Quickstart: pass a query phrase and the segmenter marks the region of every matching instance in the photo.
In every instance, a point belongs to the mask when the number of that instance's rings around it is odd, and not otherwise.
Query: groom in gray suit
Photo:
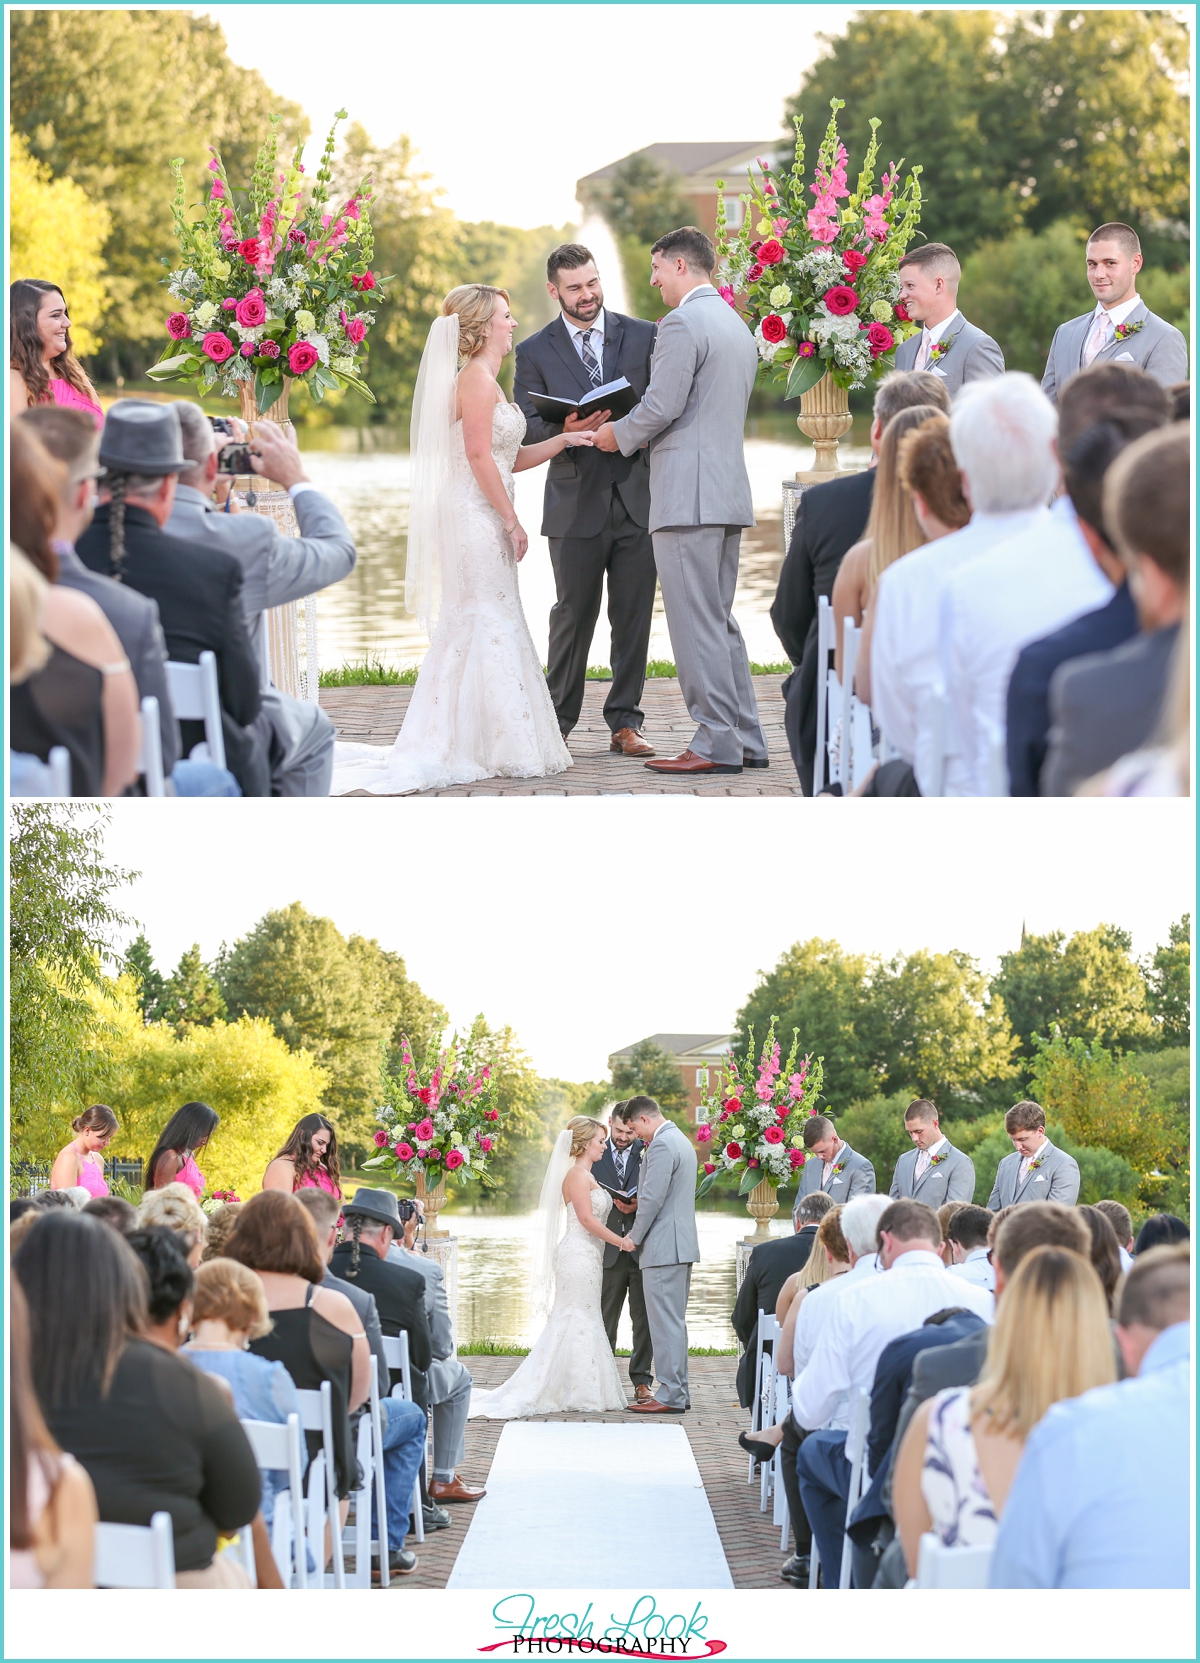
[[[971,1202],[974,1196],[975,1174],[973,1162],[965,1153],[953,1147],[941,1131],[937,1106],[930,1100],[918,1099],[909,1104],[904,1116],[905,1128],[915,1147],[898,1157],[889,1194],[892,1199],[918,1199],[936,1210],[947,1202]]]
[[[1041,387],[1053,403],[1068,379],[1094,362],[1114,361],[1134,364],[1168,387],[1188,380],[1187,343],[1179,330],[1149,311],[1136,292],[1136,278],[1144,263],[1139,239],[1132,227],[1115,222],[1100,226],[1089,238],[1086,250],[1086,274],[1097,303],[1095,309],[1059,326],[1053,338]]]
[[[1014,1144],[1014,1153],[999,1161],[993,1190],[986,1206],[992,1211],[1030,1202],[1056,1201],[1070,1207],[1077,1203],[1081,1180],[1077,1162],[1064,1151],[1057,1149],[1046,1136],[1044,1109],[1034,1101],[1025,1100],[1012,1107],[1005,1116],[1005,1129]]]
[[[735,311],[723,301],[710,280],[717,260],[711,240],[696,227],[685,227],[662,236],[652,247],[652,281],[673,311],[659,324],[649,387],[629,415],[596,431],[596,447],[628,456],[648,444],[650,459],[650,533],[681,690],[698,732],[682,755],[645,763],[653,771],[686,777],[768,767],[767,748],[760,724],[745,646],[733,613],[742,527],[755,525],[743,446],[745,417],[759,362],[752,334]]]
[[[645,1144],[640,1171],[636,1220],[622,1244],[625,1251],[639,1250],[643,1289],[659,1392],[651,1399],[630,1404],[630,1412],[653,1414],[682,1412],[690,1408],[686,1314],[692,1264],[700,1259],[695,1217],[696,1153],[689,1139],[664,1116],[654,1099],[640,1095],[626,1103],[622,1118]]]
[[[952,398],[967,381],[999,376],[1005,369],[1002,351],[994,340],[964,318],[956,303],[962,269],[956,256],[946,244],[928,243],[909,250],[902,258],[898,273],[901,285],[900,299],[912,320],[923,326],[919,332],[901,343],[896,352],[897,370],[927,370],[943,379]]]

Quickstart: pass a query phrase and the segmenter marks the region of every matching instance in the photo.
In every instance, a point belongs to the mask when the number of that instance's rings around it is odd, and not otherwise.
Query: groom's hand
[[[602,426],[597,429],[594,441],[595,447],[603,451],[614,453],[619,452],[619,447],[611,421],[605,421]]]
[[[633,1242],[631,1237],[626,1236],[622,1239],[621,1246],[621,1250],[630,1252],[635,1251],[638,1245]]]
[[[582,418],[573,413],[567,417],[563,425],[564,432],[571,433],[596,432],[603,423],[610,421],[611,411],[595,412],[587,418]]]

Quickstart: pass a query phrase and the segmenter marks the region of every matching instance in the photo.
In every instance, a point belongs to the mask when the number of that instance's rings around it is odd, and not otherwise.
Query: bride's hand
[[[510,539],[515,557],[518,562],[522,560],[528,549],[528,537],[518,519],[514,518],[511,524],[506,524],[504,528]]]
[[[563,448],[576,448],[581,446],[592,447],[594,443],[594,433],[590,432],[566,432],[562,433]]]

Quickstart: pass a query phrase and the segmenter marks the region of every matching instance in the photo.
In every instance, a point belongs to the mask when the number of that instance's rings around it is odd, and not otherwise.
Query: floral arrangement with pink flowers
[[[871,139],[853,192],[848,181],[848,153],[837,132],[837,114],[845,102],[833,99],[831,118],[815,162],[813,182],[805,184],[803,124],[797,117],[794,163],[783,173],[759,158],[759,178],[751,172],[743,227],[734,239],[728,234],[722,181],[718,181],[718,286],[724,298],[745,314],[768,378],[786,384],[785,397],[793,398],[811,389],[827,371],[840,387],[860,389],[895,367],[895,347],[915,329],[900,301],[899,260],[919,227],[921,167],[913,167],[902,182],[902,163],[889,165],[875,187],[879,120],[870,119]]]
[[[823,1059],[799,1054],[798,1030],[793,1030],[792,1046],[784,1062],[772,1019],[756,1064],[753,1029],[749,1030],[746,1060],[741,1066],[732,1054],[719,1072],[715,1090],[703,1092],[696,1135],[701,1168],[696,1198],[705,1195],[723,1174],[742,1173],[738,1194],[746,1194],[764,1179],[779,1187],[786,1185],[805,1163],[802,1134],[804,1121],[816,1112],[823,1081]]]
[[[215,1190],[200,1203],[201,1207],[205,1214],[210,1216],[222,1207],[226,1205],[240,1204],[241,1199],[233,1190]]]
[[[164,282],[177,307],[164,321],[169,341],[159,362],[147,372],[156,380],[192,382],[202,395],[214,390],[238,398],[244,384],[251,383],[260,415],[280,397],[286,380],[303,382],[316,401],[337,388],[353,388],[374,403],[360,364],[375,315],[368,302],[389,280],[372,272],[373,239],[368,209],[372,194],[369,174],[339,207],[329,197],[337,125],[347,114],[337,111],[313,186],[306,192],[302,145],[286,168],[277,164],[278,117],[272,117],[269,138],[259,151],[249,190],[234,190],[217,150],[211,150],[209,190],[199,218],[190,217],[181,159],[170,163],[176,182],[172,212],[183,263]]]
[[[489,1065],[478,1056],[482,1024],[477,1021],[465,1042],[455,1034],[448,1045],[417,1063],[407,1036],[401,1040],[401,1071],[381,1074],[383,1101],[375,1106],[380,1126],[373,1139],[381,1153],[362,1164],[369,1168],[382,1168],[397,1181],[410,1182],[422,1174],[430,1188],[446,1179],[458,1184],[477,1182],[488,1188],[496,1186],[487,1169],[496,1151],[501,1110],[498,1105],[498,1089]]]

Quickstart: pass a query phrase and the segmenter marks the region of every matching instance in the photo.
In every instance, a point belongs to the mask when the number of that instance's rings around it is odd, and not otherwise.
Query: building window
[[[739,197],[725,196],[726,223],[729,230],[735,231],[741,228],[745,215],[745,205]]]
[[[706,1088],[708,1084],[708,1070],[705,1068],[697,1068],[695,1083],[698,1088]]]

